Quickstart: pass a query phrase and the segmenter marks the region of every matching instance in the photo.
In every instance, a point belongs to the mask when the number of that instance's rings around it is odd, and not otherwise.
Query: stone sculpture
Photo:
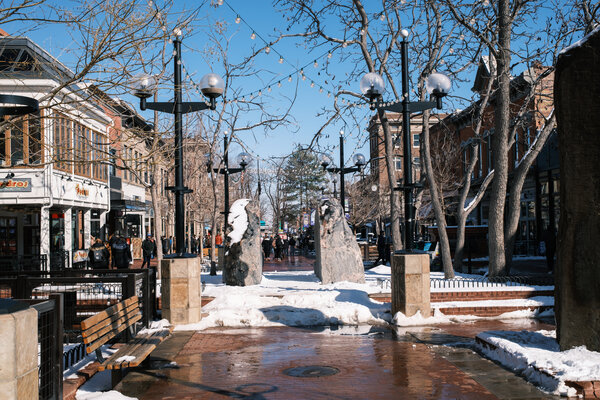
[[[315,219],[315,238],[316,258],[314,269],[316,276],[325,284],[346,281],[358,283],[364,283],[364,267],[360,250],[355,236],[348,225],[339,202],[334,199],[327,199],[322,202]]]
[[[223,273],[223,281],[226,285],[237,286],[242,286],[255,285],[260,283],[262,279],[262,268],[263,264],[261,248],[260,225],[257,206],[248,199],[239,199],[232,205],[228,219],[227,238],[225,245],[225,255]]]

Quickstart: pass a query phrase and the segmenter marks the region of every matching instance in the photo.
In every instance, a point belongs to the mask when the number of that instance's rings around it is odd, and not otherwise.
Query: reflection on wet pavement
[[[214,329],[198,332],[177,332],[163,343],[152,356],[155,363],[151,368],[134,370],[116,388],[124,394],[144,400],[157,399],[195,399],[226,398],[277,399],[439,399],[549,398],[513,374],[482,358],[471,350],[474,332],[491,329],[501,329],[502,323],[484,321],[483,327],[473,324],[439,327],[417,327],[393,330],[380,327],[351,327],[307,329],[289,327],[258,329]],[[333,368],[340,371],[329,376],[305,376],[295,377],[284,374],[287,369],[308,366]],[[158,359],[162,361],[164,368],[156,368]],[[524,329],[543,329],[529,324]],[[177,362],[177,368],[173,368],[171,361]],[[513,322],[506,325],[514,327],[517,323]]]

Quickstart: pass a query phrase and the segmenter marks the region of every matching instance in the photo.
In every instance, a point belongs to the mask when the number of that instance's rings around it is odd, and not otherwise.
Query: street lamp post
[[[185,252],[185,214],[184,195],[193,191],[184,185],[183,173],[182,122],[182,114],[216,108],[216,98],[222,95],[224,88],[224,82],[218,75],[210,73],[204,76],[200,82],[202,94],[210,99],[210,104],[203,102],[182,102],[181,59],[181,47],[180,32],[176,30],[174,42],[174,102],[151,102],[145,101],[156,91],[156,80],[153,76],[144,75],[138,76],[133,84],[133,94],[140,99],[140,110],[148,109],[173,114],[174,118],[175,174],[175,186],[165,188],[174,192],[175,196],[175,227],[176,251],[173,258],[196,257]]]
[[[364,155],[358,153],[353,156],[353,160],[355,165],[354,167],[344,167],[344,131],[340,129],[340,168],[333,166],[329,167],[332,158],[327,155],[323,155],[321,158],[321,164],[324,170],[326,170],[332,173],[339,173],[340,177],[340,202],[342,206],[344,215],[345,213],[345,189],[344,174],[362,171],[366,163]]]
[[[229,208],[229,175],[242,172],[245,170],[250,161],[250,156],[246,153],[242,152],[236,156],[236,160],[240,168],[230,168],[229,165],[228,153],[229,147],[227,130],[224,132],[223,151],[223,168],[219,167],[213,167],[211,160],[208,160],[207,165],[208,172],[213,171],[216,173],[223,174],[224,178],[224,230],[226,227],[228,222]]]
[[[408,74],[408,31],[403,29],[400,34],[403,38],[401,45],[402,81],[402,102],[389,105],[384,105],[375,101],[382,97],[384,90],[384,82],[381,76],[373,72],[367,74],[361,79],[360,86],[362,93],[371,100],[371,110],[376,108],[381,111],[402,112],[403,146],[403,157],[404,177],[402,185],[393,190],[404,190],[405,230],[405,251],[411,252],[414,246],[413,228],[414,220],[413,189],[417,186],[413,183],[412,174],[412,156],[411,147],[410,116],[411,112],[417,112],[435,108],[442,109],[442,98],[450,91],[451,81],[446,75],[439,73],[433,73],[427,78],[426,87],[428,92],[436,101],[421,101],[413,102],[409,101]]]

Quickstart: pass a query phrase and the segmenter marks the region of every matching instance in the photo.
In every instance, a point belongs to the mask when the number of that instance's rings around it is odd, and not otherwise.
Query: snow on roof
[[[559,52],[559,56],[560,55],[564,54],[575,48],[580,47],[593,35],[599,32],[600,30],[600,24],[598,24],[589,34],[585,36],[580,40],[574,43],[563,49]]]

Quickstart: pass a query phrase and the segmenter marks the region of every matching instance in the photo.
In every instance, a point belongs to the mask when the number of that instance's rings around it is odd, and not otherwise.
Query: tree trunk
[[[527,154],[523,158],[514,172],[512,181],[510,185],[510,195],[508,203],[508,216],[505,231],[505,245],[506,273],[509,274],[514,250],[514,245],[518,228],[521,209],[520,199],[523,186],[529,169],[537,157],[554,128],[556,120],[554,114],[552,114],[538,135]]]
[[[425,169],[429,186],[432,204],[438,228],[438,234],[442,257],[442,261],[445,279],[450,279],[455,277],[452,265],[452,261],[451,254],[446,226],[445,216],[443,210],[441,202],[441,195],[435,178],[431,159],[429,127],[429,119],[430,111],[426,110],[423,114],[423,128],[422,133],[423,137],[424,161]]]
[[[507,189],[508,167],[508,144],[510,113],[510,40],[512,29],[509,0],[500,0],[498,4],[499,24],[499,33],[498,50],[496,58],[498,75],[498,88],[496,92],[495,125],[495,131],[492,138],[492,150],[495,174],[491,192],[488,221],[489,276],[506,275],[506,262],[504,248],[505,244],[504,235],[504,215]]]
[[[382,109],[378,109],[378,115],[384,134],[385,157],[386,161],[386,168],[390,190],[390,214],[392,233],[393,247],[394,251],[400,250],[403,248],[402,239],[400,231],[400,216],[398,204],[398,193],[394,190],[396,183],[393,143],[393,139],[389,127],[387,118],[384,111]]]

